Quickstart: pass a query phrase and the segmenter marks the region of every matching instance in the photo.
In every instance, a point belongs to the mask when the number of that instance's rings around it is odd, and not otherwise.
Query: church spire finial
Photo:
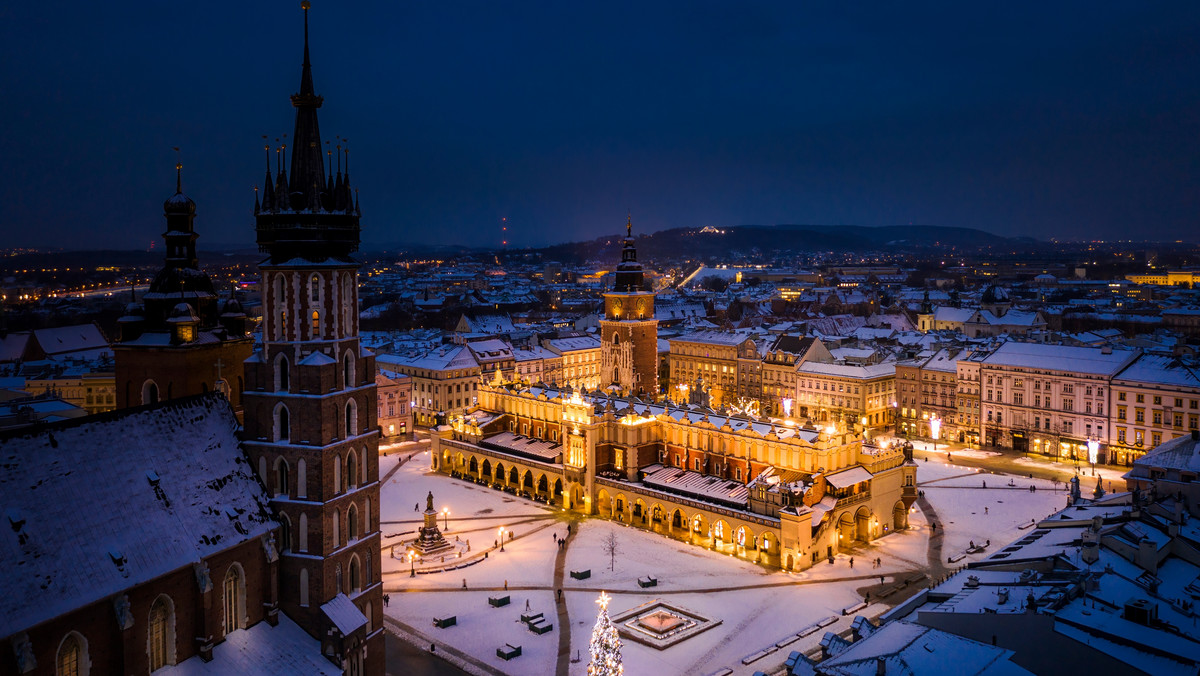
[[[627,212],[627,237],[632,237],[631,230],[632,232],[631,219],[631,210]]]
[[[182,194],[181,185],[181,171],[182,167],[180,147],[173,147],[177,155],[177,161],[176,165],[177,175],[177,187],[176,194]]]
[[[303,0],[301,6],[304,13],[304,44],[302,74],[301,94],[307,94],[311,95],[313,91],[309,53],[308,11],[310,8],[310,4],[308,0]]]

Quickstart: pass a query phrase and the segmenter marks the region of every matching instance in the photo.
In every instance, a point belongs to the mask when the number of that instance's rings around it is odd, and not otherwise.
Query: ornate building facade
[[[644,290],[643,268],[637,259],[630,218],[627,222],[627,234],[622,252],[622,259],[617,267],[613,291],[604,294],[604,318],[600,321],[601,343],[600,383],[604,387],[617,386],[622,392],[658,395],[658,367],[657,324],[654,307],[654,292]]]
[[[875,446],[854,435],[774,424],[765,419],[726,416],[700,406],[677,406],[513,383],[481,385],[480,410],[441,428],[433,438],[432,469],[555,504],[583,513],[608,518],[789,571],[804,569],[855,541],[868,541],[907,526],[907,516],[916,496],[916,466],[900,447]]]
[[[255,214],[258,245],[269,256],[260,264],[263,307],[262,347],[246,361],[244,448],[272,495],[271,504],[282,523],[279,606],[312,636],[321,640],[325,654],[339,659],[347,673],[383,674],[384,654],[380,560],[377,402],[374,356],[359,343],[357,283],[359,264],[352,256],[359,246],[359,206],[349,178],[348,157],[339,146],[336,177],[332,157],[320,140],[317,113],[324,100],[315,93],[309,57],[307,7],[305,2],[305,43],[300,90],[290,98],[296,112],[289,173],[284,154],[273,178],[269,167],[261,203],[256,196]]]

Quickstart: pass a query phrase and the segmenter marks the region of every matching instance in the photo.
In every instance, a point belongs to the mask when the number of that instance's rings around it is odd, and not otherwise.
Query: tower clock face
[[[618,299],[612,302],[612,308],[614,316],[620,316],[622,311],[622,301]]]
[[[637,309],[639,316],[644,315],[646,311],[647,307],[647,303],[645,299],[639,299],[637,303]]]

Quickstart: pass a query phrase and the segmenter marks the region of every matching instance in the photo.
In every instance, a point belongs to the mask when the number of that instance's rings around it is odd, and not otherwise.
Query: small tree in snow
[[[610,531],[608,535],[602,540],[602,545],[604,552],[610,556],[610,571],[615,570],[615,557],[619,550],[619,544],[615,532]]]
[[[623,676],[623,668],[618,631],[611,621],[608,614],[608,605],[611,598],[603,591],[597,601],[600,606],[598,617],[592,633],[590,645],[590,661],[588,667],[588,676]]]

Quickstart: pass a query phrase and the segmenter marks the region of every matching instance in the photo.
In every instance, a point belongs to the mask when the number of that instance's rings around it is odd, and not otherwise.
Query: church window
[[[344,592],[343,581],[343,571],[339,563],[335,568],[335,587],[338,592]]]
[[[320,312],[314,309],[311,313],[311,331],[313,339],[319,338],[321,334],[320,319]]]
[[[289,477],[290,469],[287,461],[282,457],[278,457],[275,463],[275,496],[287,496],[290,494],[289,487]]]
[[[348,351],[343,358],[343,384],[345,388],[350,388],[355,386],[355,382],[354,361],[351,354]]]
[[[168,597],[160,595],[153,603],[150,611],[148,625],[148,647],[150,670],[153,671],[174,663],[175,656],[174,641],[174,618],[173,605]]]
[[[298,539],[298,548],[300,552],[308,552],[308,522],[307,515],[303,513],[299,516]]]
[[[341,514],[339,509],[335,509],[332,516],[332,524],[333,544],[335,548],[341,546]]]
[[[355,400],[351,399],[346,404],[345,434],[347,438],[357,433],[357,408]]]
[[[280,513],[279,516],[280,525],[279,536],[279,551],[290,551],[292,547],[291,538],[292,538],[290,518],[285,514]]]
[[[365,509],[363,518],[364,532],[367,533],[371,532],[372,504],[371,498],[368,496],[366,499]]]
[[[245,612],[245,590],[244,577],[238,564],[234,563],[229,567],[224,580],[223,588],[224,610],[224,626],[226,634],[243,627],[242,619]]]
[[[368,483],[368,475],[367,448],[363,447],[363,457],[361,462],[359,463],[361,468],[361,474],[360,485],[364,485]]]
[[[159,400],[159,393],[158,386],[152,380],[148,380],[143,384],[142,393],[142,405],[156,404]]]
[[[334,476],[334,489],[335,493],[341,492],[342,480],[341,474],[342,472],[342,459],[336,453],[332,461]]]
[[[351,593],[358,593],[361,589],[361,574],[359,560],[357,555],[351,557],[349,565],[349,585]]]
[[[347,485],[347,489],[356,485],[357,469],[357,458],[354,451],[350,450],[346,458],[346,465],[345,478]]]
[[[302,568],[299,575],[299,605],[306,608],[309,604],[309,578],[308,569]]]
[[[64,638],[59,647],[56,659],[56,676],[84,676],[88,671],[89,666],[86,651],[86,643],[80,634],[71,631]]]
[[[279,404],[276,409],[275,413],[274,428],[274,441],[286,442],[290,440],[290,418],[288,410],[283,404]]]
[[[296,483],[297,493],[296,491],[297,497],[303,498],[307,497],[307,477],[306,464],[305,460],[302,458],[298,460],[297,471],[297,479]]]
[[[315,274],[310,277],[310,303],[315,304],[319,303],[320,299],[320,277]]]
[[[275,379],[276,377],[275,390],[285,392],[290,390],[290,364],[285,354],[280,353],[276,359]]]

